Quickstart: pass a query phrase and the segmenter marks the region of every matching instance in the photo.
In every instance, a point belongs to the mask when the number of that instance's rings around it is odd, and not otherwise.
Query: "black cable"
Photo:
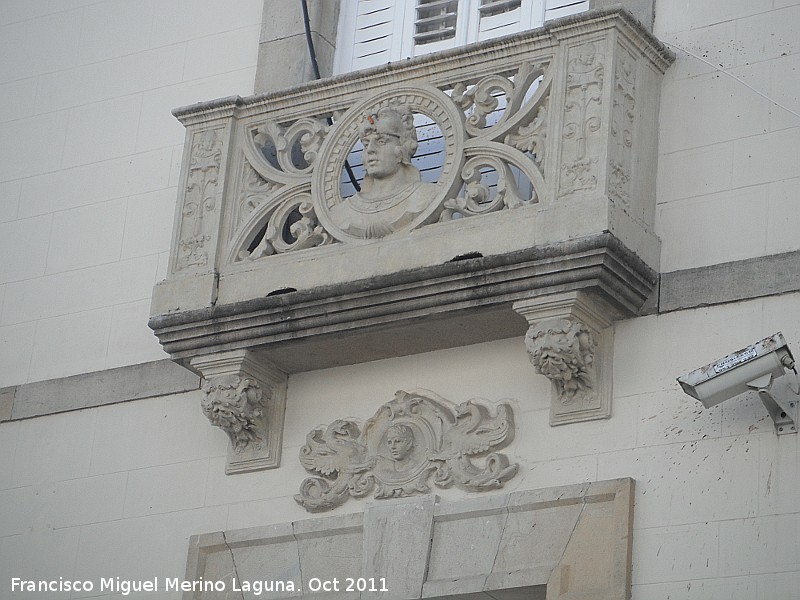
[[[306,0],[301,0],[304,20],[305,34],[309,53],[315,77],[315,79],[320,79],[321,77],[312,38],[310,24],[307,2]],[[348,161],[345,160],[344,166],[351,183],[357,192],[362,191]],[[333,121],[331,117],[326,118],[329,127],[333,125]]]
[[[315,79],[320,79],[321,77],[317,61],[311,33],[309,16],[307,2],[306,0],[301,0],[304,19],[305,34],[310,57],[315,77]]]

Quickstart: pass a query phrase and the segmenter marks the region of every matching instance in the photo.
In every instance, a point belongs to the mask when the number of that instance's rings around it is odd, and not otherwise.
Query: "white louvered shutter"
[[[584,11],[589,8],[589,0],[342,0],[334,70],[336,74],[382,65],[390,62],[452,48],[473,42],[486,40],[538,27],[545,21]]]
[[[530,23],[532,2],[524,2],[520,0],[481,0],[478,10],[477,31],[474,35],[476,41],[481,41],[514,33],[521,31],[521,23]]]
[[[403,50],[405,56],[416,56],[453,48],[466,43],[465,19],[468,12],[465,7],[471,0],[415,0],[407,3],[406,21],[410,24],[409,30],[411,35],[406,38]]]
[[[395,0],[346,0],[342,2],[336,53],[334,60],[334,73],[341,73],[378,66],[399,59],[403,43],[403,28],[406,10],[403,2]]]
[[[589,0],[546,0],[544,20],[546,21],[586,11],[589,7]]]

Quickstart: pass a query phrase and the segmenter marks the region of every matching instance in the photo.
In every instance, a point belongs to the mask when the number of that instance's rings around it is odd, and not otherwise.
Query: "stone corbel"
[[[201,407],[204,413],[212,424],[222,429],[230,437],[226,466],[226,474],[245,472],[278,467],[280,463],[280,458],[285,407],[287,375],[265,360],[248,350],[236,350],[191,359],[191,366],[202,374],[203,378]]]
[[[552,383],[550,422],[551,426],[610,417],[611,397],[613,334],[613,311],[593,294],[582,291],[575,291],[522,300],[513,304],[514,310],[528,321],[529,328],[525,338],[525,344],[531,362],[539,373],[546,376]]]

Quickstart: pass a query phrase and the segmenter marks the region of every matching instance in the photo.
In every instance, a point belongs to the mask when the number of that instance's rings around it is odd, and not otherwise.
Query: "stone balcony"
[[[551,414],[552,423],[610,416],[610,389],[597,371],[610,363],[610,323],[639,313],[656,286],[660,247],[653,230],[660,81],[673,56],[626,11],[598,10],[551,22],[539,30],[249,98],[231,97],[174,110],[187,131],[168,276],[154,288],[150,325],[171,357],[211,378],[240,372],[243,361],[266,368],[271,375],[316,369],[524,335],[535,367],[553,380],[554,398],[567,405],[583,392],[561,382],[539,361],[544,337],[556,335],[589,360],[584,375],[593,400],[566,420]],[[395,144],[400,157],[387,176],[371,153],[378,143]],[[357,195],[345,172],[345,160],[365,163],[368,179]],[[409,141],[408,122],[417,124],[419,147]],[[410,165],[402,156],[417,151]],[[370,146],[362,153],[359,138]]]

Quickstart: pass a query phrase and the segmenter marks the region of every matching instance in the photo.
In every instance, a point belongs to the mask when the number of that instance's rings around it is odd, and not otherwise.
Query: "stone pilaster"
[[[315,79],[306,38],[303,12],[300,0],[288,2],[281,0],[264,0],[263,15],[255,83],[255,94],[268,93],[296,86]],[[332,74],[333,58],[335,49],[340,0],[307,0],[312,42],[314,46],[321,77],[328,77]]]

